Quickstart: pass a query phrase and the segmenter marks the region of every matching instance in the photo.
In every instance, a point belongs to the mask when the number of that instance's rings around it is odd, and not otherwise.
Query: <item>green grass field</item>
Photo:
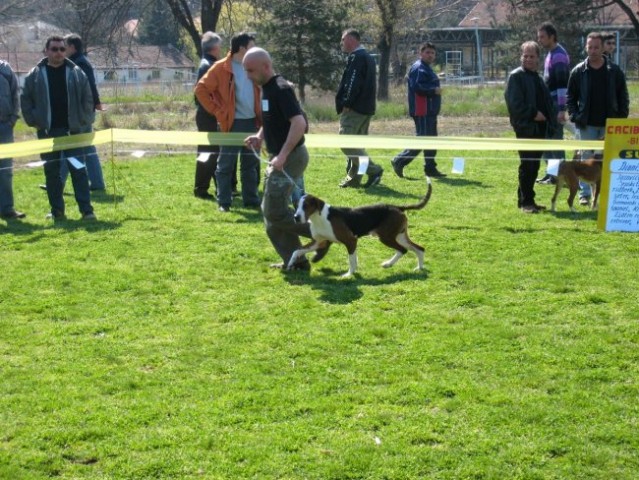
[[[639,468],[639,325],[639,235],[597,231],[595,212],[568,213],[563,191],[558,214],[524,215],[516,209],[517,154],[440,152],[440,168],[450,172],[451,156],[466,157],[466,173],[435,181],[432,200],[425,210],[409,213],[412,239],[426,247],[426,272],[414,272],[415,258],[408,254],[390,271],[379,266],[392,252],[371,237],[360,240],[358,277],[348,280],[339,278],[347,269],[346,251],[337,245],[310,274],[285,274],[267,268],[277,258],[266,237],[260,214],[235,204],[231,214],[218,214],[214,204],[192,198],[194,155],[161,156],[104,165],[110,192],[93,198],[99,222],[82,224],[72,196],[66,196],[70,220],[54,225],[45,221],[47,198],[36,186],[44,180],[42,170],[20,170],[14,175],[16,207],[27,212],[26,222],[0,222],[1,291],[0,296],[0,479],[128,479],[635,479]],[[406,169],[409,180],[395,178],[387,162],[392,152],[373,152],[387,169],[382,184],[368,191],[336,188],[345,168],[338,151],[312,151],[306,188],[335,205],[360,205],[373,202],[412,203],[426,191],[419,160]],[[538,186],[538,203],[549,205],[553,187]]]

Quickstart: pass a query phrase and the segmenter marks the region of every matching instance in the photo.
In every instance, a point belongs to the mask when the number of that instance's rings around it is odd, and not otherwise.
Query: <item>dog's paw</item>
[[[348,279],[353,278],[353,273],[349,272],[344,273],[340,278],[344,279]]]
[[[380,265],[384,268],[388,268],[392,267],[394,263],[390,260],[384,262]]]

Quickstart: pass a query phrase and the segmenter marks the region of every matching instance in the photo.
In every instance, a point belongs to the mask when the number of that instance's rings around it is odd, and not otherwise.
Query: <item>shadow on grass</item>
[[[122,223],[118,222],[95,220],[94,221],[72,220],[65,220],[57,221],[51,225],[57,229],[69,231],[76,231],[83,230],[89,233],[110,230],[114,230],[121,227]]]
[[[285,274],[285,281],[292,286],[309,286],[314,290],[319,290],[321,294],[318,300],[333,304],[348,304],[361,298],[363,294],[360,287],[365,286],[375,286],[388,285],[403,281],[414,280],[426,280],[428,276],[428,270],[417,271],[407,270],[401,272],[397,271],[389,275],[384,275],[384,269],[373,272],[368,272],[365,278],[359,272],[350,278],[342,278],[344,270],[337,271],[330,268],[315,269],[319,273],[309,276],[308,272],[293,272]]]
[[[433,190],[435,190],[438,184],[445,184],[451,186],[459,187],[470,186],[478,186],[486,188],[495,188],[491,185],[486,185],[480,181],[470,180],[465,178],[448,176],[446,177],[438,178],[433,180]],[[404,177],[405,180],[413,182],[420,181],[425,182],[424,177],[422,176],[420,177]]]
[[[361,196],[361,198],[365,198],[370,195],[374,195],[380,197],[387,197],[390,199],[395,199],[395,201],[387,201],[387,203],[394,204],[398,204],[399,199],[411,198],[422,199],[426,192],[426,184],[424,181],[424,187],[423,192],[419,192],[414,194],[407,194],[398,191],[386,185],[382,184],[367,188],[362,187],[355,189],[350,188],[349,190]],[[315,195],[327,202],[332,206],[339,207],[345,207],[345,203],[332,202],[330,198],[330,193],[325,194],[309,191],[307,193]],[[375,201],[367,200],[369,201],[361,200],[363,201],[357,205],[367,205],[375,203],[381,203],[377,200]]]
[[[565,211],[563,212],[547,212],[539,214],[541,215],[550,215],[559,220],[577,222],[582,222],[586,221],[590,225],[593,221],[597,222],[597,211],[587,211],[573,213],[569,211]],[[543,231],[552,231],[555,229],[540,227],[514,227],[506,226],[501,228],[503,230],[509,233],[517,234],[528,233],[533,233]],[[598,230],[594,230],[593,233],[598,233]]]
[[[0,225],[0,234],[20,236],[29,235],[34,237],[28,239],[28,243],[35,243],[45,236],[44,234],[34,235],[38,232],[43,232],[52,228],[62,230],[73,231],[84,230],[91,233],[100,231],[113,230],[120,227],[122,223],[96,220],[96,221],[68,220],[69,219],[53,222],[45,225],[39,224],[33,224],[26,221],[11,220],[5,225]]]
[[[91,201],[97,203],[122,203],[126,197],[123,195],[110,193],[102,191],[91,191]]]
[[[591,221],[597,219],[597,211],[588,210],[573,212],[566,210],[567,211],[552,212],[548,212],[553,216],[559,219],[564,219],[582,221],[586,220]]]
[[[24,220],[9,220],[4,224],[0,223],[0,235],[12,235],[16,236],[33,235],[37,232],[42,232],[49,228],[43,225],[32,224]],[[40,234],[28,240],[29,243],[34,243],[45,235]]]

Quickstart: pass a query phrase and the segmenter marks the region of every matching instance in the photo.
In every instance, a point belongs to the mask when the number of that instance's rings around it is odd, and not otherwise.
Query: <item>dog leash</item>
[[[302,190],[297,184],[293,178],[283,169],[281,171],[284,175],[296,189]],[[264,163],[269,166],[271,166],[270,165],[269,161],[262,159],[252,145],[251,144],[250,148],[254,155],[260,162]]]

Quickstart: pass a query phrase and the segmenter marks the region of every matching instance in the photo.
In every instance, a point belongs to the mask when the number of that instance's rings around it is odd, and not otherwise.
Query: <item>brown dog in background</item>
[[[572,212],[576,211],[573,205],[575,197],[579,189],[579,179],[590,184],[592,189],[592,202],[591,206],[592,210],[596,210],[600,190],[602,166],[602,155],[598,153],[592,155],[585,160],[579,161],[581,154],[578,150],[574,156],[572,161],[565,161],[560,164],[558,172],[555,191],[551,201],[551,209],[554,213],[556,206],[556,199],[564,184],[568,185],[570,192],[567,202]]]

